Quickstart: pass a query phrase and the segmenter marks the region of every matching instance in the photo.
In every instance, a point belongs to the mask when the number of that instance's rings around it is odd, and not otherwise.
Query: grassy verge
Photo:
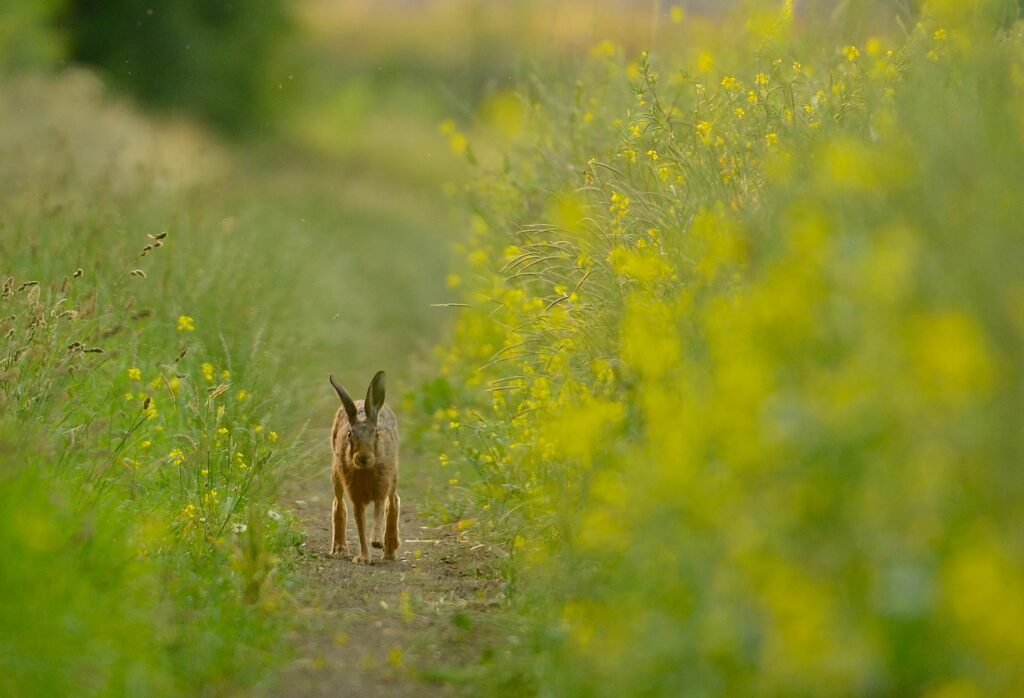
[[[69,166],[67,180],[39,170],[6,190],[0,245],[3,273],[0,375],[3,528],[0,539],[6,561],[2,583],[3,669],[5,690],[18,695],[224,693],[259,684],[283,655],[280,640],[281,552],[297,536],[273,502],[286,452],[278,432],[284,407],[272,380],[274,338],[249,311],[247,299],[266,292],[268,280],[250,270],[266,268],[272,250],[254,250],[241,236],[227,237],[193,191],[158,191],[158,174],[143,168],[131,181],[98,182]],[[188,252],[202,249],[201,263]]]
[[[109,210],[92,208],[42,220],[6,219],[2,248],[12,276],[5,276],[2,372],[4,529],[2,538],[8,563],[4,577],[5,680],[14,693],[38,694],[150,692],[214,690],[260,682],[278,651],[274,616],[262,611],[275,605],[278,555],[290,532],[272,502],[281,459],[272,386],[257,371],[259,347],[243,325],[214,324],[215,298],[245,289],[245,285],[215,285],[200,292],[163,257],[184,239]],[[78,226],[79,213],[95,218],[96,226]]]
[[[286,639],[295,584],[290,549],[302,536],[279,501],[282,480],[318,467],[326,477],[320,435],[305,436],[307,423],[327,429],[335,402],[325,378],[330,370],[355,384],[382,367],[392,370],[399,392],[409,354],[439,331],[428,302],[442,282],[444,221],[430,198],[350,177],[326,161],[269,146],[244,154],[228,152],[184,124],[150,122],[111,98],[85,73],[9,82],[10,108],[0,109],[3,190],[0,200],[0,452],[0,550],[7,561],[0,582],[0,687],[14,695],[218,695],[273,691],[275,672],[292,655]]]
[[[422,440],[437,450],[454,486],[449,515],[505,543],[517,594],[510,620],[521,631],[503,659],[476,667],[495,690],[567,695],[1008,695],[1022,690],[1024,540],[1014,523],[1024,491],[1013,438],[1022,405],[1020,281],[1012,263],[1021,253],[1020,209],[1022,25],[1008,23],[1000,3],[932,3],[907,35],[883,24],[839,37],[827,28],[799,24],[790,5],[724,21],[714,42],[679,29],[684,58],[625,58],[612,43],[600,44],[578,81],[538,78],[521,90],[523,129],[490,167],[483,156],[471,195],[471,238],[462,272],[451,279],[466,303],[439,361],[442,377],[421,390]]]

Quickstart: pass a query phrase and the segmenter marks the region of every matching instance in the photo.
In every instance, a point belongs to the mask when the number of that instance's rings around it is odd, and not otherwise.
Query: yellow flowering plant
[[[525,87],[523,100],[532,104],[518,146],[509,143],[499,168],[479,167],[470,190],[473,224],[455,286],[463,301],[450,340],[437,352],[441,377],[418,396],[428,421],[418,438],[439,448],[460,520],[481,520],[508,546],[521,614],[533,640],[514,650],[531,690],[568,695],[1009,695],[1024,691],[1024,533],[1018,523],[1024,488],[1014,436],[1021,428],[1024,287],[1013,263],[1024,253],[1019,184],[1024,176],[1024,45],[1020,25],[999,24],[992,13],[933,1],[901,45],[885,51],[883,39],[835,39],[830,32],[798,34],[785,7],[769,39],[731,53],[699,51],[684,65],[659,65],[644,53],[630,70],[615,51],[598,51],[571,93]]]

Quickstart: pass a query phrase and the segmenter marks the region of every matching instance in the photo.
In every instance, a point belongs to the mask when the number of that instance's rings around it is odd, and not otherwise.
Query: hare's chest
[[[388,491],[388,485],[387,480],[379,470],[375,468],[367,470],[352,469],[345,472],[346,487],[352,502],[361,502],[378,501],[386,498]]]

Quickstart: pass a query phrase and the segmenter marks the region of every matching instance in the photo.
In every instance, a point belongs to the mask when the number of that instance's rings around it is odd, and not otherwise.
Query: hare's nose
[[[367,466],[368,462],[368,458],[365,456],[360,454],[355,457],[355,461],[357,466],[362,468]]]

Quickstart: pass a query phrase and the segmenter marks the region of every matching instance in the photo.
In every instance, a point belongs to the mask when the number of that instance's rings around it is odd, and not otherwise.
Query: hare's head
[[[385,399],[385,371],[378,371],[370,383],[363,405],[362,416],[355,403],[344,388],[335,381],[332,374],[330,381],[338,394],[346,413],[350,427],[346,440],[341,446],[344,460],[356,468],[373,468],[377,461],[378,425],[378,416]]]

